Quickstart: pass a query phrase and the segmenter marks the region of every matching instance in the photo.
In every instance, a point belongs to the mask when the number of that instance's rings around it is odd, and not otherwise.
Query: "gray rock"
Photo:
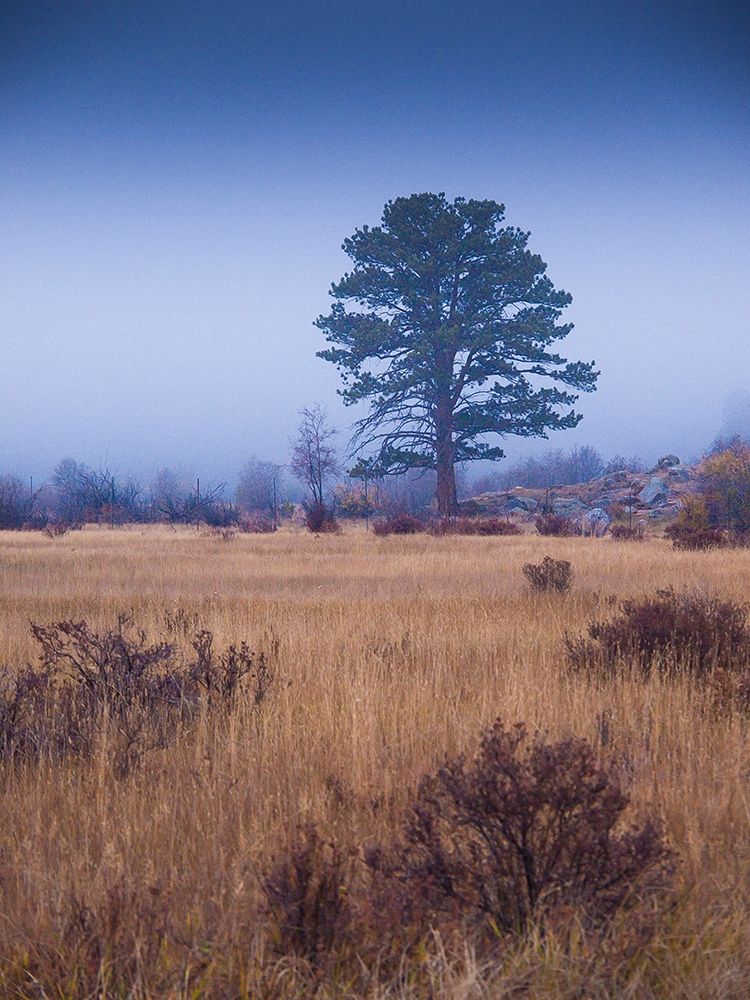
[[[588,511],[581,516],[580,521],[583,534],[591,536],[600,537],[604,535],[611,522],[611,518],[602,508],[596,507]]]
[[[667,471],[670,481],[679,482],[687,482],[692,478],[692,474],[690,468],[685,466],[681,465],[670,467]]]
[[[571,518],[582,514],[590,510],[589,505],[577,498],[573,497],[571,498],[561,498],[553,500],[552,505],[553,514]]]
[[[662,457],[658,460],[657,467],[660,469],[667,469],[673,466],[681,465],[679,457],[673,454],[669,454]]]
[[[669,488],[662,478],[654,475],[638,495],[639,501],[645,505],[650,506],[661,506],[667,501],[669,494]]]
[[[503,503],[503,510],[508,512],[517,511],[522,511],[532,513],[538,508],[539,502],[531,497],[525,497],[511,496]]]

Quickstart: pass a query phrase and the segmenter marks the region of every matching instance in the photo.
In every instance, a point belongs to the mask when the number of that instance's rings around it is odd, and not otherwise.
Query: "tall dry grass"
[[[247,704],[165,749],[149,752],[137,772],[122,781],[113,772],[105,740],[93,762],[31,765],[0,771],[0,996],[109,996],[398,997],[750,997],[750,759],[747,727],[741,718],[706,712],[705,699],[685,681],[621,679],[602,685],[566,672],[561,637],[608,613],[608,597],[647,594],[659,587],[702,586],[739,600],[750,590],[750,556],[745,550],[681,554],[659,540],[627,545],[604,539],[517,537],[374,537],[359,529],[318,537],[291,531],[221,540],[186,529],[88,529],[53,540],[33,533],[0,534],[0,664],[21,664],[36,655],[27,624],[74,617],[104,628],[125,608],[154,636],[164,632],[164,616],[180,609],[214,632],[219,645],[246,639],[255,650],[275,650],[276,688],[260,714]],[[550,733],[582,735],[614,755],[632,797],[635,812],[655,808],[680,856],[677,904],[654,938],[642,949],[595,948],[585,939],[540,934],[487,960],[429,941],[419,970],[379,976],[375,968],[320,977],[290,960],[273,958],[271,930],[258,919],[258,867],[281,850],[299,824],[313,819],[324,833],[358,846],[394,836],[417,780],[447,754],[474,749],[481,730],[498,717]],[[569,594],[531,595],[520,567],[547,555],[572,562],[576,578]]]

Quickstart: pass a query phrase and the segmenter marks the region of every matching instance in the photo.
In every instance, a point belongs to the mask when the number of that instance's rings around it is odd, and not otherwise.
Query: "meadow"
[[[148,752],[127,777],[114,773],[105,737],[92,760],[43,760],[0,769],[0,995],[22,997],[249,997],[558,998],[652,997],[723,998],[750,996],[750,761],[747,724],[739,714],[708,712],[703,691],[684,679],[622,677],[603,684],[567,671],[562,638],[610,612],[612,599],[696,586],[741,601],[750,589],[749,550],[676,552],[660,537],[636,544],[586,538],[412,536],[376,538],[359,526],[321,537],[287,527],[272,535],[238,535],[228,540],[191,529],[91,527],[55,539],[31,532],[0,533],[0,662],[15,670],[38,655],[28,623],[85,619],[93,629],[108,628],[123,609],[151,636],[186,642],[175,621],[210,629],[218,647],[243,641],[271,662],[275,681],[260,711],[248,701],[226,716],[203,719],[189,736]],[[582,736],[618,765],[632,802],[627,816],[656,813],[678,858],[674,902],[642,944],[627,947],[578,934],[532,933],[515,942],[499,942],[494,955],[431,937],[418,956],[391,970],[345,964],[321,972],[274,947],[274,930],[259,907],[259,872],[283,851],[306,822],[355,851],[396,836],[419,778],[451,754],[475,752],[480,735],[497,718],[555,737]],[[547,554],[571,561],[576,577],[568,594],[531,594],[520,567]]]

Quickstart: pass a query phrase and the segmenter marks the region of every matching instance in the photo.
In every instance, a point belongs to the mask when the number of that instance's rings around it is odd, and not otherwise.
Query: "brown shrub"
[[[410,514],[403,513],[393,515],[387,518],[374,521],[372,527],[373,532],[376,536],[381,537],[391,535],[401,535],[421,533],[427,531],[427,525],[420,519]]]
[[[305,525],[310,532],[317,534],[323,533],[328,534],[338,534],[341,530],[340,525],[326,505],[322,503],[315,503],[305,507]]]
[[[534,517],[534,523],[538,533],[545,536],[552,536],[565,537],[580,534],[580,531],[573,521],[561,515],[550,513],[544,513]]]
[[[349,897],[352,858],[336,843],[324,840],[312,825],[306,825],[299,833],[296,841],[281,858],[273,859],[269,870],[261,874],[260,883],[264,901],[264,915],[274,928],[271,936],[275,949],[283,956],[296,955],[319,967],[332,950],[342,951],[351,929],[352,913]]]
[[[574,576],[570,561],[556,560],[547,555],[539,564],[528,563],[523,565],[522,569],[533,590],[539,592],[548,592],[553,591],[564,593],[570,588]]]
[[[240,690],[246,690],[257,707],[266,699],[275,676],[265,654],[256,655],[243,643],[216,654],[211,633],[202,629],[192,640],[193,656],[184,660],[170,642],[149,643],[144,632],[135,628],[131,615],[120,615],[115,628],[97,634],[84,622],[63,621],[47,625],[32,624],[31,632],[40,648],[39,666],[0,672],[0,762],[92,756],[104,732],[110,737],[115,773],[125,777],[148,750],[165,747],[192,725],[202,705],[208,712],[220,708],[231,712]]]
[[[713,697],[715,705],[722,714],[728,711],[734,710],[743,715],[750,715],[750,668],[746,667],[732,670],[721,667],[716,669],[708,679],[708,686]]]
[[[656,820],[648,819],[640,826],[617,832],[629,800],[612,777],[597,765],[594,751],[586,741],[570,738],[548,743],[540,735],[529,741],[523,725],[508,730],[498,721],[483,737],[477,758],[469,762],[462,756],[447,761],[437,772],[422,779],[400,843],[388,852],[370,852],[369,863],[377,878],[385,878],[400,890],[397,923],[415,921],[423,927],[470,926],[489,936],[524,934],[534,922],[542,922],[571,907],[585,924],[599,928],[618,912],[663,894],[670,886],[674,860]]]
[[[627,665],[633,665],[646,676],[655,668],[662,672],[687,672],[704,678],[717,666],[725,664],[739,665],[750,661],[750,631],[747,624],[748,606],[699,592],[678,592],[668,589],[656,591],[656,596],[621,602],[618,616],[611,621],[590,623],[587,631],[588,637],[565,637],[569,662],[574,669],[616,671]]]
[[[645,537],[643,525],[628,526],[626,525],[613,525],[610,531],[611,536],[613,540],[622,541],[630,541],[643,542]]]
[[[261,534],[273,533],[278,529],[272,518],[258,511],[241,515],[237,524],[238,529],[244,533]]]
[[[665,528],[665,536],[671,539],[673,547],[678,550],[695,551],[705,551],[711,549],[727,547],[729,543],[729,539],[725,532],[718,528],[706,527],[698,527],[682,522],[677,522]]]
[[[461,517],[453,519],[447,518],[435,522],[429,527],[430,534],[441,535],[448,535],[452,534],[463,535],[498,536],[512,536],[521,534],[520,528],[512,522],[500,517]]]

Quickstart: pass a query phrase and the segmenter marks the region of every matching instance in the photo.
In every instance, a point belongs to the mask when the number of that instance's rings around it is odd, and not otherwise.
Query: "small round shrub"
[[[572,520],[561,515],[550,513],[537,515],[534,519],[534,523],[538,533],[544,536],[551,536],[566,537],[581,533]]]
[[[427,527],[423,521],[412,515],[401,513],[387,518],[374,521],[372,527],[373,532],[376,536],[382,537],[390,535],[407,535],[421,533],[425,532]]]
[[[613,540],[620,541],[628,541],[643,542],[645,537],[642,525],[631,526],[623,525],[614,525],[611,529],[610,533]]]
[[[556,560],[546,555],[539,564],[528,563],[523,565],[522,570],[533,590],[539,592],[555,592],[564,593],[570,588],[573,577],[571,562],[564,560]]]

